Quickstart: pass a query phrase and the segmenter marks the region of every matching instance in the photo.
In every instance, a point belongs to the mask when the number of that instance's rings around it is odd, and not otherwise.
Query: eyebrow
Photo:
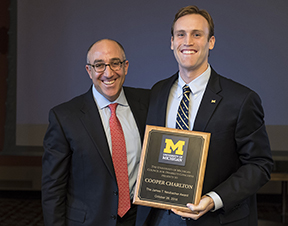
[[[102,63],[103,62],[104,64],[104,60],[100,59],[96,59],[95,61],[94,59],[94,64],[98,63]],[[109,62],[117,60],[121,61],[121,59],[116,57],[114,58],[109,59]]]
[[[197,32],[204,33],[204,31],[202,30],[194,29],[196,30],[192,30],[192,32]]]
[[[182,29],[180,30],[175,30],[174,34],[175,33],[184,33],[182,32],[187,33],[187,31]],[[193,29],[192,32],[192,33],[195,32],[199,32],[204,33],[204,31],[202,30],[197,29]]]

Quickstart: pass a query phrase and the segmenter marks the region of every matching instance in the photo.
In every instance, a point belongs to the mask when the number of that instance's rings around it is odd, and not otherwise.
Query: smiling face
[[[178,63],[179,69],[180,74],[182,78],[187,84],[200,75],[207,69],[208,64],[208,60],[209,50],[213,50],[215,42],[215,38],[213,35],[208,41],[209,33],[209,26],[207,20],[202,16],[198,14],[190,14],[179,18],[174,25],[174,35],[171,39],[171,48]]]
[[[122,86],[125,80],[125,77],[128,71],[129,62],[125,61],[122,65],[121,69],[117,71],[113,71],[109,66],[106,66],[106,70],[103,72],[96,72],[92,66],[86,65],[86,69],[89,75],[92,80],[95,87],[98,92],[111,102],[115,101],[118,97],[121,91]],[[104,39],[106,40],[101,40],[97,42],[93,45],[88,53],[87,57],[88,63],[94,65],[97,63],[103,63],[108,64],[116,60],[120,60],[121,62],[125,60],[125,56],[124,52],[116,42],[112,40],[108,40]]]

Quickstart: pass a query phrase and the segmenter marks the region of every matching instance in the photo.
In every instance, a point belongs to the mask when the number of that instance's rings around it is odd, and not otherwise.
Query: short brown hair
[[[203,9],[199,10],[200,9],[196,6],[187,6],[182,8],[176,13],[171,29],[171,35],[174,36],[174,26],[176,21],[181,17],[186,16],[184,15],[194,14],[198,14],[202,16],[207,20],[209,27],[209,32],[208,41],[213,35],[214,37],[214,25],[213,20],[211,16],[207,11]]]

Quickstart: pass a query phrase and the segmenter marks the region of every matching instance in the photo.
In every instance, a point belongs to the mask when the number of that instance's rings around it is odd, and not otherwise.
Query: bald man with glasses
[[[130,226],[135,225],[135,221],[137,208],[131,202],[136,181],[142,141],[144,133],[146,117],[148,106],[149,90],[123,87],[129,64],[122,45],[114,40],[106,39],[95,42],[88,50],[86,69],[93,83],[88,92],[53,108],[49,114],[49,126],[44,139],[43,171],[42,180],[42,202],[45,226],[62,226],[66,225],[73,226],[103,225],[108,226]]]

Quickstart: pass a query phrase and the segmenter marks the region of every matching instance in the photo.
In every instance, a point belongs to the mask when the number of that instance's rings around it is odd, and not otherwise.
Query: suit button
[[[112,218],[110,219],[116,220],[118,218],[116,217],[118,216],[114,215],[109,216]]]
[[[117,191],[113,191],[113,192],[114,195],[118,195],[118,192]]]

